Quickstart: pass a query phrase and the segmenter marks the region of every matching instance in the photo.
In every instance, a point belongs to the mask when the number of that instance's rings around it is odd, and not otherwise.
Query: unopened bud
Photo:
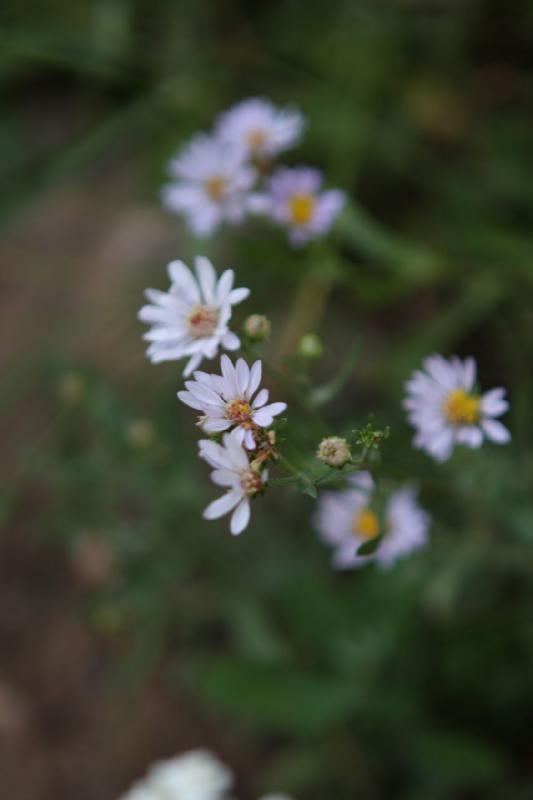
[[[317,450],[317,458],[324,462],[329,466],[337,468],[341,468],[351,460],[351,452],[348,442],[343,438],[335,436],[323,438]]]
[[[252,341],[258,342],[266,340],[269,336],[271,331],[271,325],[269,320],[266,316],[258,314],[252,314],[245,319],[243,326],[243,330],[246,336]]]
[[[299,356],[306,359],[313,360],[320,358],[323,353],[323,345],[321,339],[316,334],[308,333],[301,337],[298,347],[298,352]]]

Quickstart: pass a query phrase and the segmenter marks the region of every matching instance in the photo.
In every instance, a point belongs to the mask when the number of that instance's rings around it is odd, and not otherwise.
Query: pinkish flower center
[[[296,225],[305,225],[312,219],[315,207],[315,198],[310,193],[299,193],[293,195],[289,201],[289,213],[291,222]]]
[[[263,482],[260,474],[256,471],[251,469],[241,474],[241,486],[248,496],[254,495],[263,489]]]
[[[204,305],[197,305],[192,309],[187,318],[187,323],[190,335],[194,338],[202,338],[211,336],[216,328],[219,316],[218,309]]]
[[[227,181],[225,178],[218,176],[213,176],[205,181],[205,189],[210,198],[216,202],[221,201],[226,191],[227,185]]]
[[[249,402],[243,398],[238,398],[226,404],[226,415],[235,425],[240,425],[251,421],[251,416],[252,410]]]

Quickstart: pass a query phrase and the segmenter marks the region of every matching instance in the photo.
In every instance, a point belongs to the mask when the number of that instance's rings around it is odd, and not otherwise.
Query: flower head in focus
[[[351,460],[351,453],[349,445],[346,439],[336,436],[331,436],[322,439],[317,450],[317,458],[329,466],[336,468],[341,468]]]
[[[157,763],[151,768],[146,778],[136,783],[120,800],[223,800],[232,786],[233,780],[231,771],[207,750],[195,750],[169,760]]]
[[[403,404],[408,413],[409,422],[416,428],[416,434],[413,442],[415,447],[426,451],[436,460],[442,462],[450,457],[455,445],[464,445],[470,448],[479,448],[485,438],[499,444],[510,442],[510,434],[506,427],[496,419],[508,410],[509,405],[505,398],[505,388],[495,388],[481,395],[475,390],[476,364],[473,358],[462,360],[454,356],[448,360],[439,355],[434,355],[424,360],[424,371],[418,369],[405,386],[407,394]]]
[[[241,443],[242,437],[236,428],[230,433],[224,435],[222,445],[210,440],[199,440],[199,454],[213,469],[211,480],[218,486],[224,487],[227,491],[219,498],[209,504],[203,512],[204,519],[216,519],[231,512],[230,530],[232,534],[238,535],[247,527],[250,517],[250,499],[262,491],[267,479],[267,471],[253,468],[246,452]]]
[[[333,565],[340,569],[357,567],[374,560],[380,567],[389,567],[399,558],[423,546],[427,540],[430,519],[426,512],[421,509],[417,502],[415,489],[408,485],[393,493],[387,499],[383,513],[377,508],[374,495],[374,482],[369,472],[360,472],[349,479],[350,487],[345,490],[325,492],[320,496],[314,522],[322,540],[334,548]],[[357,551],[364,542],[381,537],[377,550],[369,555],[358,555]]]
[[[163,204],[170,211],[184,216],[193,233],[201,237],[210,237],[222,222],[226,221],[235,224],[241,222],[246,212],[248,194],[256,181],[256,171],[246,162],[246,151],[242,148],[213,136],[199,134],[170,162],[169,169],[173,181],[163,188],[162,196]]]
[[[251,98],[241,102],[222,114],[217,123],[215,132],[222,141],[241,147],[249,157],[261,160],[274,157],[280,153],[295,146],[301,139],[305,124],[302,114],[295,108],[279,108],[265,98]]]
[[[232,306],[244,300],[250,292],[247,288],[233,289],[234,271],[228,268],[219,278],[208,258],[198,256],[195,260],[195,275],[182,261],[171,261],[167,268],[172,285],[167,293],[152,289],[145,291],[150,304],[141,307],[138,319],[152,326],[143,338],[150,342],[147,354],[152,363],[190,358],[183,373],[187,376],[198,367],[203,358],[213,358],[221,347],[231,351],[240,347],[240,340],[228,327],[232,312]]]
[[[290,242],[295,246],[301,246],[311,239],[320,237],[326,234],[345,204],[345,194],[339,190],[330,190],[321,192],[322,174],[316,169],[302,167],[298,168],[279,168],[268,182],[268,193],[266,197],[255,199],[255,210],[267,213],[278,223],[288,228]]]
[[[267,389],[258,390],[262,374],[262,365],[259,359],[251,367],[240,357],[234,366],[226,355],[221,356],[221,376],[198,371],[194,373],[195,380],[185,382],[186,391],[180,391],[177,396],[183,403],[203,413],[199,420],[199,425],[205,433],[217,433],[234,428],[236,439],[248,449],[255,449],[254,431],[258,428],[267,428],[272,424],[274,417],[286,410],[287,404],[283,402],[267,404],[269,393]]]

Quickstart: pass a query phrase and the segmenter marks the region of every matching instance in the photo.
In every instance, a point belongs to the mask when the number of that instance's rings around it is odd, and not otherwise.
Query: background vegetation
[[[113,800],[152,760],[191,746],[208,745],[235,767],[244,799],[276,786],[303,800],[365,798],[524,800],[533,794],[531,711],[533,704],[533,457],[530,412],[532,406],[533,172],[531,159],[533,7],[525,0],[507,4],[478,0],[238,1],[97,0],[79,3],[6,0],[0,11],[2,297],[0,350],[4,369],[0,402],[3,486],[0,550],[0,692],[1,784],[13,800]],[[251,529],[235,541],[222,524],[201,522],[200,510],[213,495],[197,457],[191,414],[174,399],[181,378],[174,363],[152,368],[145,360],[136,315],[145,285],[165,287],[164,264],[176,256],[189,260],[198,251],[237,271],[239,284],[252,287],[252,297],[238,313],[267,312],[274,325],[267,356],[283,367],[300,335],[313,330],[325,340],[325,355],[310,372],[313,383],[327,382],[341,370],[353,345],[357,356],[343,389],[323,410],[327,432],[362,426],[372,410],[378,425],[392,425],[379,468],[386,477],[424,479],[422,501],[434,517],[430,547],[386,574],[372,568],[338,576],[311,528],[312,499],[279,488],[258,504]],[[216,113],[252,94],[300,106],[310,122],[304,143],[288,160],[322,166],[330,184],[349,191],[354,202],[326,242],[297,254],[290,250],[281,234],[257,223],[200,245],[158,207],[166,160],[193,131],[210,127]],[[477,356],[483,386],[506,385],[511,399],[512,446],[457,453],[443,468],[413,450],[400,406],[403,380],[432,351]],[[294,439],[311,450],[322,431],[301,409],[301,396],[270,377],[277,394],[288,401]]]

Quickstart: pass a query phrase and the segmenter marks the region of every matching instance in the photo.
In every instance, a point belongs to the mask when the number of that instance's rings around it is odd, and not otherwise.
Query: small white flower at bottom
[[[240,338],[228,328],[233,305],[238,304],[249,295],[249,288],[233,288],[234,270],[225,270],[219,279],[210,261],[199,255],[195,260],[195,274],[180,260],[169,262],[167,269],[172,285],[167,293],[152,289],[146,290],[146,296],[151,303],[142,307],[138,315],[140,320],[152,326],[143,338],[150,342],[147,352],[148,357],[152,363],[190,358],[184,370],[185,377],[198,367],[203,358],[213,358],[221,347],[232,351],[240,346]]]
[[[156,763],[150,770],[146,778],[135,784],[120,800],[224,800],[233,782],[232,772],[210,752],[206,750],[195,750],[166,761]]]
[[[374,500],[374,482],[369,472],[363,471],[349,478],[350,489],[324,492],[320,496],[314,522],[321,539],[334,548],[333,565],[340,569],[358,567],[373,560],[381,567],[389,567],[399,558],[424,546],[427,541],[430,517],[418,504],[414,487],[408,485],[391,494],[388,499],[381,519]],[[375,552],[366,556],[356,554],[362,544],[378,536],[383,537]]]
[[[475,391],[476,364],[473,358],[462,360],[454,356],[448,360],[439,355],[434,355],[425,359],[423,363],[425,371],[417,370],[405,386],[407,394],[402,406],[408,411],[408,420],[417,431],[413,441],[413,447],[427,451],[435,460],[442,462],[449,459],[456,444],[478,449],[486,438],[497,444],[504,444],[510,441],[510,433],[497,418],[508,410],[510,404],[504,399],[505,389],[499,387],[480,395]]]
[[[227,489],[226,493],[208,505],[202,514],[204,518],[210,520],[219,518],[231,512],[230,530],[232,534],[238,535],[247,527],[250,517],[250,499],[264,488],[267,477],[267,471],[252,468],[246,450],[242,447],[240,432],[236,429],[224,436],[222,445],[210,440],[199,440],[199,456],[214,468],[210,476],[213,483]]]
[[[198,371],[194,373],[195,380],[185,382],[186,391],[180,391],[177,395],[181,401],[192,408],[203,412],[198,424],[207,433],[216,433],[234,428],[237,432],[235,437],[249,449],[255,449],[254,429],[270,427],[274,418],[285,410],[287,406],[283,401],[266,405],[270,394],[267,389],[258,390],[261,381],[262,369],[261,360],[256,361],[250,369],[244,359],[238,359],[235,366],[225,354],[221,356],[221,376]]]

